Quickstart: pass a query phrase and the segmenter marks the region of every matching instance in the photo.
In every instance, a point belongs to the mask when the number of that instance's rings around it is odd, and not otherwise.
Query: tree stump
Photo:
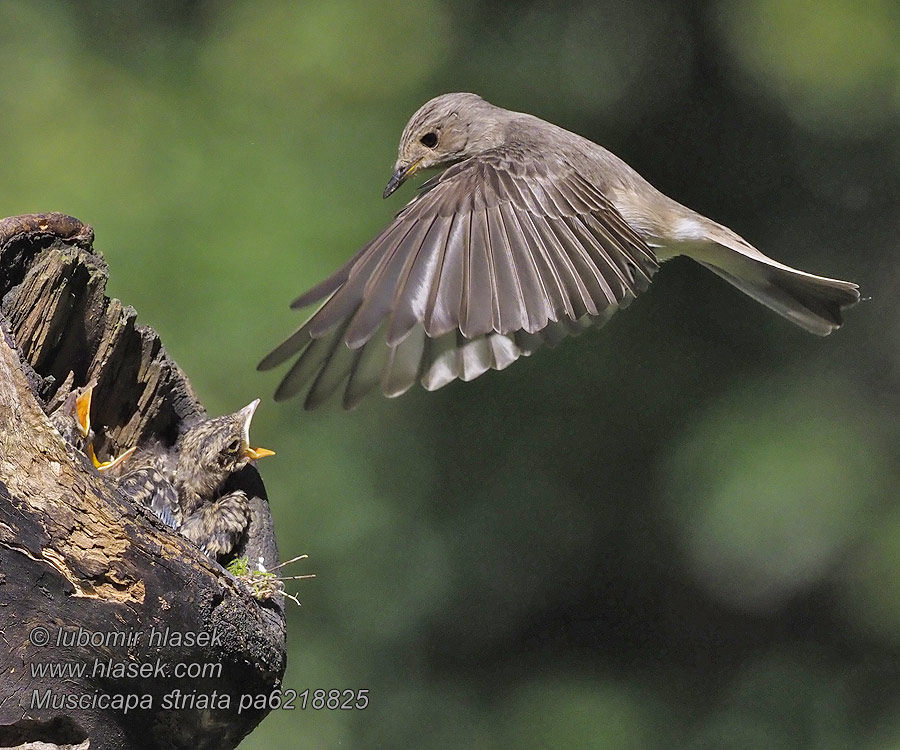
[[[42,408],[71,372],[75,387],[95,381],[91,420],[102,427],[93,442],[99,454],[114,454],[152,438],[168,443],[205,413],[189,383],[150,328],[137,325],[135,310],[105,296],[108,265],[92,248],[93,230],[76,219],[60,214],[38,214],[0,220],[0,590],[0,748],[35,742],[102,748],[233,748],[275,706],[286,662],[284,614],[278,600],[256,601],[246,586],[142,507],[137,507],[54,429]],[[248,465],[233,482],[251,497],[251,522],[237,553],[273,566],[278,558],[264,485],[254,467]]]

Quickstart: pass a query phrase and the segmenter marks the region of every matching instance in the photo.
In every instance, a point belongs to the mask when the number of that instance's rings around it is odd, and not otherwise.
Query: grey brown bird
[[[244,490],[225,490],[228,479],[251,461],[274,454],[271,450],[251,447],[249,439],[250,422],[259,403],[257,399],[236,413],[202,420],[185,431],[171,448],[158,443],[145,446],[136,453],[119,479],[119,486],[132,500],[150,507],[160,518],[214,557],[226,555],[232,551],[246,528],[249,516],[249,501]]]
[[[491,368],[501,370],[521,356],[603,323],[647,288],[660,263],[677,255],[687,255],[805,330],[824,336],[842,325],[842,311],[860,299],[856,284],[809,274],[770,259],[732,231],[665,196],[620,159],[601,146],[532,115],[500,109],[472,93],[452,93],[431,99],[412,116],[402,133],[395,170],[383,194],[386,198],[417,171],[446,166],[446,170],[427,181],[394,220],[337,272],[293,302],[294,309],[322,303],[307,322],[262,361],[258,369],[268,369],[300,354],[276,390],[276,400],[287,399],[308,388],[304,406],[312,409],[341,387],[346,408],[378,385],[387,397],[402,394],[418,379],[426,389],[434,390],[457,378],[469,381]]]

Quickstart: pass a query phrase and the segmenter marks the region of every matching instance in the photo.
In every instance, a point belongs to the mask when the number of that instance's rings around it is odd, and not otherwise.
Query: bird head
[[[185,432],[176,447],[178,451],[178,464],[177,473],[179,480],[193,486],[198,493],[211,492],[221,486],[230,474],[242,468],[251,461],[275,454],[272,450],[250,447],[249,431],[252,418],[259,403],[257,399],[235,413],[202,421]]]
[[[439,96],[424,104],[411,118],[404,129],[400,140],[395,170],[384,192],[385,199],[416,172],[425,169],[448,166],[502,142],[503,131],[499,114],[506,112],[495,107],[476,95],[469,93],[452,93]]]
[[[94,438],[90,417],[93,383],[81,388],[73,388],[71,383],[72,377],[71,373],[57,392],[49,406],[50,410],[50,420],[66,441],[82,450]]]

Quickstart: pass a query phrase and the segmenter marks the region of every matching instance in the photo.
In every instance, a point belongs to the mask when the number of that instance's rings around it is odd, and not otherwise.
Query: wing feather
[[[394,302],[386,338],[388,346],[395,346],[411,331],[416,324],[425,320],[432,284],[438,267],[442,265],[448,240],[452,231],[455,216],[445,217],[436,216],[427,236],[420,247],[412,254],[394,293]]]
[[[366,284],[361,302],[351,321],[346,335],[348,345],[352,348],[357,348],[369,340],[391,309],[397,285],[410,256],[414,257],[426,241],[429,233],[437,217],[435,216],[428,221],[410,222],[408,230],[384,257],[385,259],[379,266]]]
[[[430,337],[440,336],[456,329],[459,325],[461,304],[464,292],[464,278],[471,220],[470,212],[451,216],[453,223],[447,237],[440,265],[431,283],[424,321],[425,329]]]
[[[486,210],[488,238],[489,261],[492,267],[493,329],[498,332],[507,333],[524,328],[526,323],[522,288],[519,282],[507,236],[502,226],[502,220],[499,206],[494,206]]]
[[[474,212],[470,215],[471,224],[468,245],[468,264],[466,268],[463,305],[459,327],[464,336],[470,338],[490,332],[493,328],[494,312],[494,292],[493,269],[491,262],[486,210],[482,209]]]
[[[516,275],[521,295],[521,300],[524,316],[524,323],[521,327],[532,332],[539,330],[545,326],[550,319],[555,319],[553,292],[548,292],[547,285],[551,286],[554,280],[551,273],[548,285],[543,282],[532,250],[533,240],[526,233],[510,203],[506,202],[498,206],[501,226],[505,234],[506,244],[510,249],[513,271]]]

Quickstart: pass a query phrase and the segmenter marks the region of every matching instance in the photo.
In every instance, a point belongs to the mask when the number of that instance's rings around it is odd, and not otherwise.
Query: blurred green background
[[[289,606],[289,688],[367,688],[371,703],[365,711],[275,711],[241,748],[861,748],[900,748],[900,421],[900,268],[900,6],[893,0],[626,1],[549,4],[332,0],[325,2],[5,2],[0,3],[0,215],[60,209],[92,224],[112,270],[109,292],[139,309],[140,321],[154,326],[213,414],[231,411],[262,395],[253,440],[279,453],[262,464],[283,557],[310,554],[294,572],[318,575],[295,585],[303,607]],[[855,280],[870,299],[849,313],[845,328],[826,340],[807,335],[686,259],[667,263],[648,293],[606,327],[471,382],[389,401],[373,397],[354,413],[332,407],[314,415],[268,399],[280,375],[253,369],[262,355],[303,320],[287,303],[358,250],[414,193],[411,187],[382,202],[400,132],[410,114],[431,95],[469,89],[502,106],[531,112],[605,144],[672,197],[730,226],[774,258],[811,272]]]

